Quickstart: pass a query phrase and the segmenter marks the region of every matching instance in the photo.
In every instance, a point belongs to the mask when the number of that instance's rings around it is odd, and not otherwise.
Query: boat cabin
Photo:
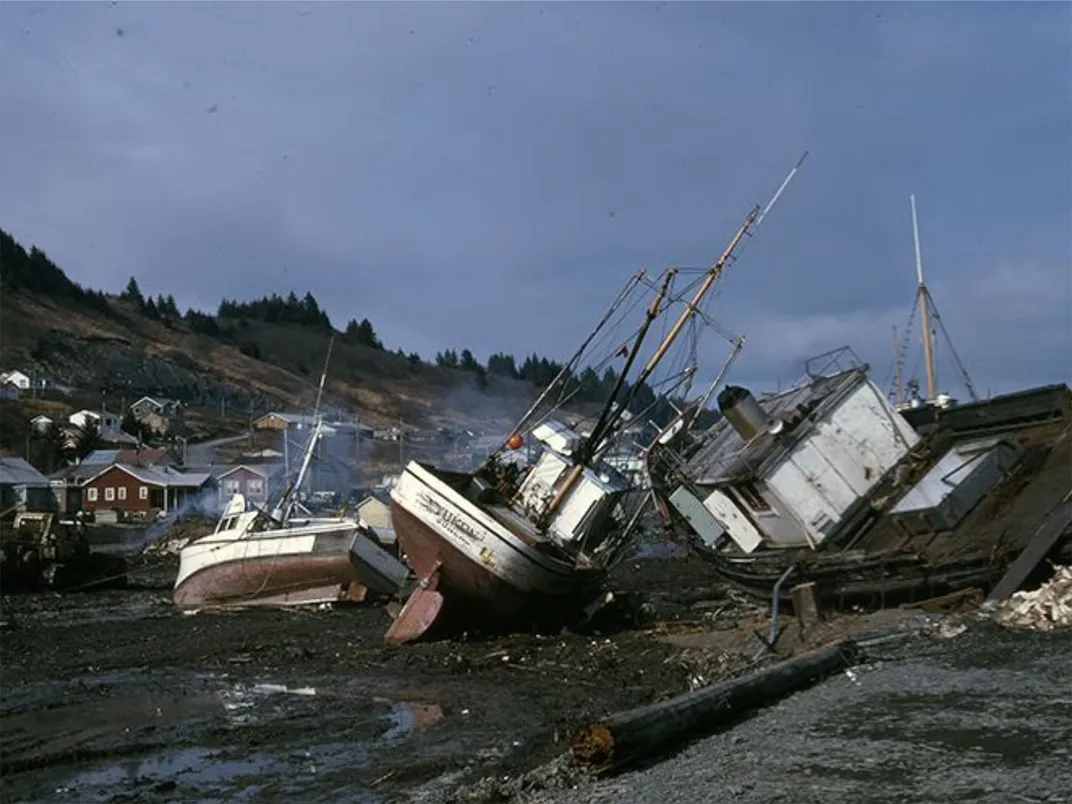
[[[723,417],[711,430],[702,449],[692,457],[687,468],[693,489],[681,487],[671,495],[671,503],[706,543],[713,546],[728,536],[746,554],[761,548],[818,547],[836,535],[858,504],[921,440],[869,376],[866,364],[826,375],[812,377],[788,390],[756,398],[744,388],[728,385],[717,398]]]
[[[543,450],[522,483],[517,498],[522,509],[536,520],[544,517],[557,498],[561,497],[547,524],[547,532],[557,541],[583,543],[587,537],[602,529],[622,494],[630,489],[630,484],[620,473],[603,460],[581,469],[575,460],[583,442],[582,437],[563,423],[550,420],[535,428],[530,436]]]

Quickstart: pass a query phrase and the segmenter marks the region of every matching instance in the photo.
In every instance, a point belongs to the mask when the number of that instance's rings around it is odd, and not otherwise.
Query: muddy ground
[[[594,717],[676,695],[747,667],[764,648],[755,632],[767,634],[770,614],[723,591],[708,565],[696,557],[647,558],[625,561],[616,571],[612,583],[632,604],[633,622],[604,624],[605,631],[480,637],[388,648],[381,641],[390,620],[382,604],[317,610],[179,614],[169,602],[176,558],[153,556],[135,561],[131,589],[98,593],[21,595],[4,597],[0,721],[0,797],[4,802],[315,801],[369,802],[406,799],[418,789],[422,798],[452,798],[486,789],[491,800],[503,794],[478,779],[516,777],[563,752],[568,734]],[[863,619],[837,616],[803,636],[791,621],[778,646],[783,654],[852,632],[904,626],[905,612],[886,612]]]

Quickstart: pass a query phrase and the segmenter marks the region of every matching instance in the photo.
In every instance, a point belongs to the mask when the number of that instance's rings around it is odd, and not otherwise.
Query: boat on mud
[[[370,530],[356,517],[314,517],[297,499],[323,431],[323,420],[318,416],[306,442],[297,475],[284,486],[270,512],[255,505],[238,493],[231,497],[213,532],[191,542],[180,550],[180,565],[173,592],[174,603],[181,608],[277,606],[364,601],[368,595],[381,596],[395,594],[409,577],[409,569],[379,544]]]
[[[806,379],[787,390],[756,398],[746,389],[730,386],[718,396],[723,419],[678,455],[678,483],[669,489],[670,527],[690,539],[721,576],[743,590],[768,599],[773,595],[788,599],[790,586],[813,582],[816,596],[829,604],[881,607],[899,602],[927,599],[969,588],[991,589],[1025,550],[1038,552],[1036,563],[1072,546],[1072,392],[1062,384],[939,409],[918,431],[869,377],[867,364],[855,363],[809,374]]]
[[[500,448],[472,473],[455,472],[412,461],[406,466],[390,496],[394,530],[419,582],[386,634],[387,644],[402,644],[433,630],[475,627],[528,627],[567,621],[598,595],[607,572],[621,557],[651,499],[651,484],[645,472],[625,472],[611,460],[630,420],[647,421],[652,405],[681,397],[695,373],[695,365],[671,373],[659,384],[651,376],[667,356],[687,325],[705,317],[701,306],[726,266],[733,261],[796,172],[799,162],[764,209],[753,208],[716,262],[680,293],[674,286],[678,271],[671,268],[652,280],[642,271],[630,280],[592,332]],[[625,361],[591,428],[567,421],[564,408],[583,366],[607,367],[614,359]],[[622,311],[646,309],[643,319],[623,340],[604,332],[610,322],[627,320]],[[643,363],[638,358],[650,327],[660,317],[667,322],[666,334]],[[524,467],[500,457],[523,449],[535,457]],[[651,381],[651,405],[638,405],[638,393]],[[654,296],[646,307],[640,309],[638,292]],[[606,354],[596,354],[592,344],[610,344]],[[634,364],[642,367],[630,378]]]

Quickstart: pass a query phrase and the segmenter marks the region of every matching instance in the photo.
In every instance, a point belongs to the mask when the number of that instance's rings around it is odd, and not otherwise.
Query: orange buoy
[[[523,437],[518,433],[513,433],[506,443],[507,447],[513,450],[520,449],[523,444]]]

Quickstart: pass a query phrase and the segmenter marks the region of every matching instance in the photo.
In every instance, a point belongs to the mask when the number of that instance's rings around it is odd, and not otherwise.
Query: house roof
[[[91,452],[83,459],[82,464],[106,464],[121,463],[133,465],[155,465],[169,457],[165,449],[157,447],[146,447],[141,449],[99,449]]]
[[[133,407],[143,402],[147,402],[156,408],[161,409],[170,405],[178,405],[177,401],[162,397],[143,396],[131,404],[130,407]]]
[[[200,488],[213,477],[206,473],[181,472],[169,467],[152,467],[134,466],[127,464],[117,463],[103,468],[85,481],[83,485],[89,484],[113,469],[119,469],[146,484],[174,488]]]
[[[82,459],[82,464],[94,465],[97,464],[107,465],[118,462],[121,450],[115,449],[98,449],[90,452]]]
[[[219,480],[243,468],[266,479],[275,477],[283,472],[283,465],[276,463],[221,463],[208,466],[191,466],[187,467],[187,472],[204,472]]]
[[[35,423],[43,420],[51,423],[53,420],[49,417],[43,414],[39,414],[30,420],[31,423]]]
[[[787,390],[761,396],[757,400],[766,415],[786,421],[786,428],[778,438],[765,432],[745,442],[726,418],[721,418],[703,437],[705,444],[688,462],[688,475],[698,484],[711,485],[755,476],[764,462],[782,452],[800,436],[808,431],[807,423],[813,421],[835,404],[850,390],[867,379],[867,366],[862,366],[829,375],[811,378]]]
[[[49,487],[49,479],[23,458],[11,457],[0,457],[0,485],[43,487]]]
[[[267,418],[272,417],[277,417],[292,425],[300,425],[306,427],[314,427],[317,421],[317,417],[312,415],[296,413],[274,411],[270,411],[255,420],[254,424]],[[328,420],[326,417],[321,417],[323,424],[326,429],[353,429],[354,423]]]

